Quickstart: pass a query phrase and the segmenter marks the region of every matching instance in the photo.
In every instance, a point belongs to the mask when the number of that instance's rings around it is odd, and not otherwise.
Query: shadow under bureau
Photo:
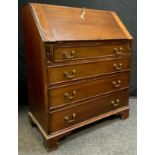
[[[23,7],[23,22],[26,53],[27,75],[29,99],[29,114],[30,122],[38,128],[44,138],[44,143],[47,150],[53,149],[57,147],[59,139],[69,134],[75,129],[112,115],[120,116],[123,119],[128,118],[129,112],[128,102],[129,94],[129,86],[131,67],[131,46],[132,38],[127,30],[118,17],[115,12],[109,11],[76,8],[50,5],[30,3]]]

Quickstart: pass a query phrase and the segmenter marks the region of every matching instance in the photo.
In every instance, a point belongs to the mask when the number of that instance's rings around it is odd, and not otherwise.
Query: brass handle
[[[117,99],[116,102],[112,100],[111,103],[114,107],[118,106],[120,101],[121,100]]]
[[[72,91],[71,93],[66,92],[64,95],[67,99],[73,99],[75,97],[76,91]]]
[[[122,67],[122,63],[120,63],[117,65],[118,64],[113,64],[114,69],[117,70],[121,70]]]
[[[75,120],[76,114],[74,112],[71,117],[70,119],[68,116],[65,116],[65,120],[69,123],[76,121]]]
[[[120,87],[121,83],[121,81],[119,79],[116,83],[115,81],[112,82],[115,88],[116,88]]]
[[[118,48],[114,48],[114,54],[118,56],[124,55],[123,54],[123,48],[121,46],[118,50]]]
[[[75,77],[75,72],[77,72],[73,69],[71,74],[70,74],[66,71],[64,71],[64,77],[68,79],[71,79]]]
[[[70,59],[75,57],[75,51],[74,50],[70,52],[70,53],[65,51],[63,52],[64,58],[65,59]]]

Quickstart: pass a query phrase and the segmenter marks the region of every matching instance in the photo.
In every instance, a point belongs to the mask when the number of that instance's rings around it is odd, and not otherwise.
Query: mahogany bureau
[[[129,96],[129,86],[131,67],[131,47],[132,37],[124,26],[114,11],[106,11],[58,6],[32,3],[29,3],[23,7],[23,19],[26,53],[27,75],[29,98],[29,114],[30,122],[38,128],[44,138],[44,143],[47,150],[56,148],[59,140],[63,137],[71,133],[73,130],[112,115],[121,116],[122,120],[128,118],[129,112],[128,102]]]

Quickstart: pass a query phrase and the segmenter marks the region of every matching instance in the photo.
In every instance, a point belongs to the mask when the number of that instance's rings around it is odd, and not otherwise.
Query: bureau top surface
[[[123,39],[132,39],[131,35],[129,33],[123,24],[118,17],[115,12],[109,11],[98,10],[88,9],[86,8],[82,10],[81,8],[66,7],[62,6],[50,5],[34,3],[29,3],[29,8],[37,25],[40,34],[42,39],[47,42],[66,41],[74,41],[95,40],[102,40]]]

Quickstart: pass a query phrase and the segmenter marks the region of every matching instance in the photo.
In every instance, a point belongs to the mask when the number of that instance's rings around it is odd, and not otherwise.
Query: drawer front
[[[70,85],[61,86],[56,88],[51,88],[53,89],[49,90],[49,100],[51,107],[58,106],[69,103],[84,99],[92,97],[103,94],[104,93],[117,90],[123,88],[128,87],[129,81],[129,72],[125,73],[122,73],[118,75],[108,77],[96,80],[90,80],[86,82],[83,82]]]
[[[56,83],[68,81],[74,80],[86,77],[90,77],[100,75],[112,73],[120,71],[122,71],[130,69],[130,59],[126,59],[128,58],[125,59],[109,60],[108,61],[94,62],[82,64],[70,65],[66,65],[55,67],[49,67],[48,69],[49,83]]]
[[[69,127],[73,125],[81,122],[94,117],[116,109],[128,105],[128,89],[124,89],[126,90],[119,91],[107,96],[98,98],[99,99],[90,100],[82,104],[66,109],[51,113],[51,128],[52,132],[55,132],[62,129]]]
[[[56,62],[64,61],[69,60],[83,59],[88,58],[93,58],[109,56],[117,57],[122,56],[126,56],[130,55],[130,49],[128,45],[126,44],[119,44],[117,45],[104,45],[92,46],[74,47],[54,47],[53,50],[53,60]]]

